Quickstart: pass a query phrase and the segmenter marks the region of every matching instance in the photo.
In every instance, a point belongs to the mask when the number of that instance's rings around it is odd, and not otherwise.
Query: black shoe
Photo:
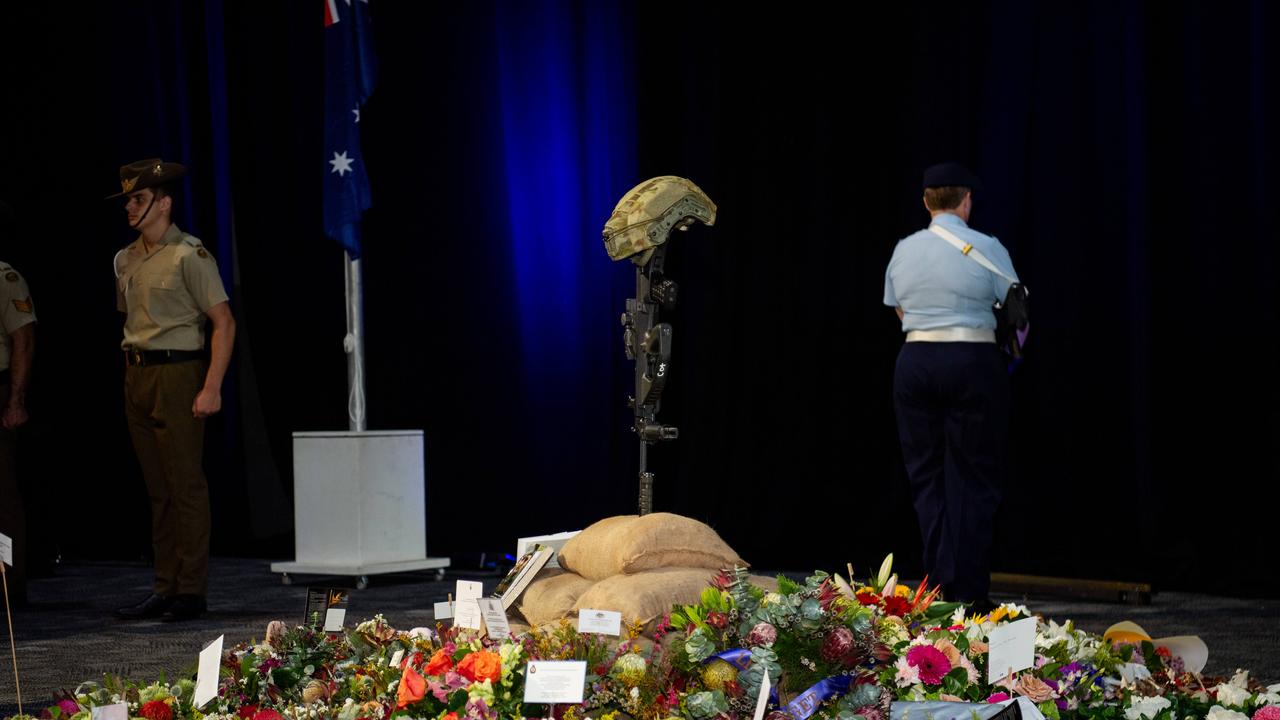
[[[172,603],[160,618],[165,622],[172,622],[188,620],[198,618],[208,610],[204,596],[192,594],[180,594],[175,596]]]
[[[119,617],[129,619],[138,619],[160,617],[174,602],[174,598],[153,593],[147,598],[138,604],[117,609],[114,614]]]

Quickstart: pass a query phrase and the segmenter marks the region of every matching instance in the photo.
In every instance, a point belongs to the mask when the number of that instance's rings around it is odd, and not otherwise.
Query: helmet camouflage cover
[[[636,265],[645,265],[652,255],[654,248],[665,243],[672,229],[686,227],[698,219],[709,226],[714,225],[717,207],[691,180],[673,176],[659,176],[637,185],[620,200],[603,229],[604,244],[610,257],[615,260],[631,257]]]

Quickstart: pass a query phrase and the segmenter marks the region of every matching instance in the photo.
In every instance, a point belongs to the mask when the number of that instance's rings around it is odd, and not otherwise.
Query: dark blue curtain
[[[1276,578],[1240,585],[1272,560],[1261,537],[1277,499],[1280,384],[1273,369],[1280,309],[1272,212],[1275,11],[1265,2],[1148,4],[1129,2],[1049,6],[1010,2],[880,9],[875,22],[837,22],[822,8],[732,12],[710,3],[384,3],[373,1],[380,79],[360,122],[374,201],[364,223],[370,427],[427,431],[428,552],[468,562],[509,551],[517,535],[569,529],[634,508],[636,448],[624,402],[630,388],[617,319],[632,288],[632,267],[607,261],[598,234],[613,205],[634,183],[663,173],[691,177],[721,206],[718,224],[674,238],[668,270],[681,283],[674,365],[662,415],[682,436],[654,452],[658,507],[707,519],[758,568],[869,567],[891,549],[909,574],[920,548],[894,431],[889,385],[901,331],[879,297],[893,242],[923,225],[918,171],[942,158],[967,162],[987,181],[972,222],[1003,240],[1033,295],[1032,353],[1015,376],[1012,476],[997,530],[996,569],[1255,593],[1277,592]],[[117,546],[92,545],[74,526],[49,532],[78,554],[128,554],[146,546],[146,508],[119,412],[118,328],[105,261],[128,238],[115,207],[97,200],[115,187],[114,167],[147,154],[183,159],[193,169],[182,224],[216,249],[224,273],[239,266],[237,315],[255,379],[241,390],[262,408],[235,407],[212,429],[210,466],[221,550],[288,556],[290,432],[346,427],[341,253],[320,230],[320,181],[306,174],[321,150],[321,14],[313,5],[156,1],[68,14],[25,4],[5,28],[6,103],[0,191],[19,212],[19,237],[3,251],[30,279],[41,313],[41,344],[25,473],[125,520]],[[72,432],[79,452],[103,459],[95,476],[73,470],[65,448]],[[59,501],[48,494],[34,500],[46,515]]]

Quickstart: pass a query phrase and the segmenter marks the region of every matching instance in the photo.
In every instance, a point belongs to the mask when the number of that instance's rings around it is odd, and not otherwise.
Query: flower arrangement
[[[90,720],[93,707],[125,702],[131,720],[485,720],[548,716],[552,708],[523,704],[524,672],[529,660],[583,660],[589,668],[583,704],[554,707],[556,720],[742,720],[752,716],[766,672],[772,687],[768,720],[890,720],[890,703],[928,700],[988,704],[1024,697],[1051,720],[1280,720],[1280,684],[1264,686],[1242,671],[1229,678],[1211,678],[1187,671],[1179,657],[1149,641],[1112,644],[1073,626],[1037,618],[1034,666],[991,684],[987,680],[987,639],[1000,624],[1033,616],[1025,606],[1006,603],[987,615],[966,616],[963,607],[941,601],[925,582],[911,589],[896,583],[890,555],[875,576],[861,583],[819,571],[799,582],[780,576],[776,590],[755,586],[742,568],[725,573],[692,604],[675,607],[648,638],[635,625],[618,638],[579,633],[568,621],[516,637],[491,639],[471,630],[436,628],[400,632],[379,615],[340,635],[271,622],[262,641],[244,643],[223,652],[217,697],[200,709],[193,706],[194,683],[190,679],[146,684],[110,677],[64,694],[40,714],[44,720]]]
[[[837,717],[843,715],[887,713],[889,696],[876,687],[871,669],[888,652],[878,642],[873,629],[875,610],[856,601],[847,584],[819,571],[801,583],[780,576],[776,592],[750,584],[745,568],[722,576],[715,586],[705,589],[699,604],[675,609],[659,629],[679,631],[671,646],[672,666],[684,676],[682,712],[693,719],[750,717],[766,672],[775,691],[770,702],[775,714],[809,717]]]
[[[965,617],[960,610],[949,619],[950,625],[919,623],[882,632],[882,640],[894,648],[894,663],[880,672],[880,684],[893,688],[895,699],[911,701],[1000,702],[1021,696],[1036,704],[1041,713],[1052,720],[1075,718],[1094,720],[1176,720],[1214,716],[1214,720],[1229,720],[1221,714],[1235,708],[1245,713],[1280,703],[1280,692],[1271,703],[1268,689],[1247,680],[1247,673],[1210,688],[1208,678],[1182,671],[1181,660],[1151,643],[1110,645],[1099,637],[1079,630],[1069,622],[1062,624],[1037,618],[1035,666],[994,683],[987,683],[987,636],[1000,624],[1032,616],[1024,605],[1003,604],[987,615]],[[1231,720],[1248,720],[1248,714]]]

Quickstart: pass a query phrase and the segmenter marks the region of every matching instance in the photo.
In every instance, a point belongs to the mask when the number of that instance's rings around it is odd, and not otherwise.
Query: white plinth
[[[272,572],[368,576],[374,574],[449,567],[449,559],[426,557],[425,486],[422,430],[404,431],[332,432],[303,432],[293,433],[295,537],[296,563],[271,563]]]

